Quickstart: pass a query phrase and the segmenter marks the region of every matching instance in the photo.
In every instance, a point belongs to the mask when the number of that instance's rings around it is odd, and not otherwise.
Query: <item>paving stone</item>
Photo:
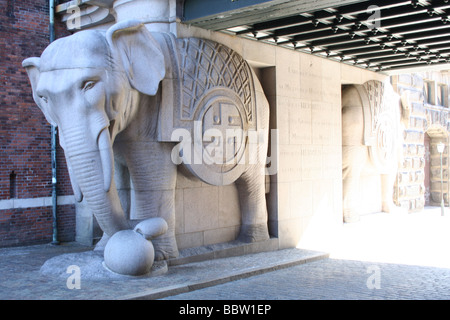
[[[195,262],[170,265],[166,274],[160,276],[133,278],[111,278],[80,277],[80,289],[69,289],[72,274],[46,275],[39,271],[41,266],[52,257],[68,254],[76,256],[92,249],[72,243],[58,246],[46,245],[0,249],[0,300],[40,299],[51,300],[103,299],[221,300],[402,300],[418,299],[433,300],[450,299],[450,216],[440,217],[440,208],[432,208],[423,212],[400,216],[377,214],[364,217],[357,224],[345,225],[340,239],[335,241],[330,254],[310,249],[289,249],[249,254],[241,256]]]

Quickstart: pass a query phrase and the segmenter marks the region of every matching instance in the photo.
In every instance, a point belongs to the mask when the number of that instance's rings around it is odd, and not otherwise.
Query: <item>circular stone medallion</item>
[[[396,124],[392,116],[388,113],[383,113],[378,115],[376,127],[376,132],[375,141],[374,145],[370,147],[371,156],[375,164],[379,169],[383,171],[388,170],[396,163],[393,159],[396,151],[396,138],[397,140]]]
[[[243,105],[240,99],[233,91],[224,88],[212,90],[197,104],[193,127],[193,138],[191,144],[191,152],[183,152],[182,156],[184,163],[191,172],[205,182],[214,185],[223,185],[232,183],[242,174],[245,168],[245,152],[247,144],[247,136],[248,126]]]

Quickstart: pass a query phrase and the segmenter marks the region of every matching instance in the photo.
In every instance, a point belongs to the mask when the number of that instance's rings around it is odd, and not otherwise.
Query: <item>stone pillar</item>
[[[166,32],[174,32],[175,28],[173,25],[176,21],[176,0],[115,0],[113,6],[113,8],[116,13],[116,22],[132,19],[139,20],[146,24],[147,28],[151,31]]]
[[[428,73],[402,74],[392,77],[393,85],[398,94],[402,95],[405,91],[409,93],[410,109],[408,124],[404,132],[404,141],[403,152],[404,158],[403,165],[400,169],[397,184],[395,188],[398,204],[412,211],[422,210],[425,204],[425,199],[429,196],[429,204],[439,206],[441,201],[440,156],[436,148],[437,143],[442,142],[446,145],[443,155],[443,190],[445,205],[448,205],[449,186],[448,179],[448,150],[450,115],[448,108],[430,104],[424,97],[424,83],[427,79],[436,82],[448,83],[448,79],[438,71]],[[426,189],[425,178],[429,173],[430,187],[429,194]],[[425,148],[424,138],[426,134],[430,139],[429,150]],[[430,100],[435,102],[435,97]]]
[[[399,169],[396,185],[394,187],[394,199],[397,204],[411,212],[424,209],[425,200],[424,195],[425,191],[424,180],[425,155],[424,136],[427,124],[426,115],[426,111],[423,104],[423,82],[422,77],[416,74],[403,74],[392,77],[393,87],[400,96],[407,90],[409,99],[409,114],[405,116],[405,110],[403,110],[403,115],[406,125],[403,135],[404,140],[403,149],[403,162]]]

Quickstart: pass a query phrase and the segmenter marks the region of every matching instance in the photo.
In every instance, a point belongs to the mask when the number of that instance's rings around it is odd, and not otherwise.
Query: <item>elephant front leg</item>
[[[343,146],[343,220],[347,223],[355,222],[359,221],[360,201],[360,179],[362,171],[368,159],[368,151],[366,146]]]
[[[128,150],[125,154],[132,182],[131,189],[131,209],[130,218],[133,224],[137,224],[140,221],[155,217],[162,217],[167,223],[168,227],[168,231],[164,234],[152,240],[155,250],[155,260],[161,260],[178,257],[178,250],[175,235],[175,204],[176,166],[172,163],[170,155],[172,147],[171,145],[157,142],[131,142],[123,145]]]
[[[164,234],[151,240],[155,249],[155,260],[166,260],[170,258],[175,258],[179,256],[175,235],[175,188],[164,189],[154,185],[151,190],[141,189],[137,186],[133,191],[135,208],[132,212],[132,219],[137,223],[144,220],[155,217],[161,217],[167,222],[168,228],[167,232]]]
[[[246,242],[251,242],[264,241],[269,239],[268,224],[268,218],[265,195],[265,181],[264,168],[259,165],[254,165],[247,170],[236,182],[239,194],[241,217],[241,228],[239,238],[239,240]]]

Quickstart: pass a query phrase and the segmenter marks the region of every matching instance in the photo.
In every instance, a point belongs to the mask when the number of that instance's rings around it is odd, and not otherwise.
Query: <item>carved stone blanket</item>
[[[194,174],[207,183],[218,185],[227,184],[231,182],[241,174],[244,168],[241,164],[248,144],[248,130],[257,131],[256,95],[252,70],[246,61],[238,54],[229,48],[217,42],[196,38],[187,38],[175,39],[171,34],[159,35],[159,40],[166,57],[166,76],[162,83],[162,95],[159,126],[159,141],[179,141],[179,135],[177,129],[185,129],[193,141],[189,155],[183,150],[183,161]]]
[[[400,114],[400,108],[398,96],[391,86],[379,81],[372,80],[360,85],[355,86],[359,93],[362,101],[364,118],[364,144],[368,146],[370,151],[371,159],[378,169],[384,171],[394,164],[393,157],[397,155],[397,150],[399,136]]]

